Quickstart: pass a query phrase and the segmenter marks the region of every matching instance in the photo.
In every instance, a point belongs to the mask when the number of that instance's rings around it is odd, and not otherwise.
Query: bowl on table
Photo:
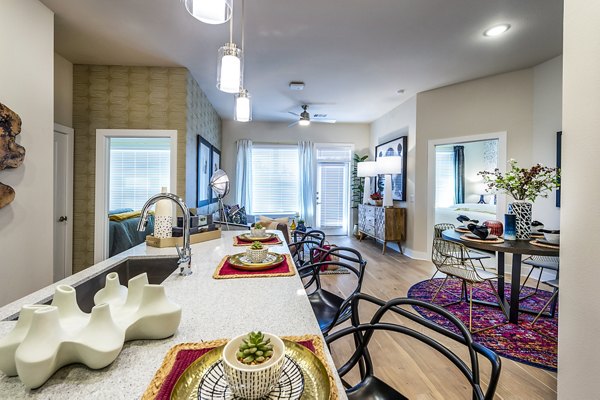
[[[254,238],[265,238],[267,235],[266,230],[267,229],[263,227],[259,228],[252,227],[250,230],[251,230],[251,236]]]
[[[540,229],[539,232],[544,234],[544,239],[548,242],[554,244],[559,244],[560,242],[560,230],[554,230]]]
[[[260,249],[249,247],[246,250],[246,255],[249,260],[254,263],[262,263],[267,257],[269,248],[268,247],[263,245]]]

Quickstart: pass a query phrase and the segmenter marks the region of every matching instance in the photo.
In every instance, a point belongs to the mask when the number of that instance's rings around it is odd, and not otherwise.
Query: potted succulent
[[[268,254],[268,247],[264,245],[258,241],[254,241],[251,246],[246,249],[246,255],[251,261],[255,263],[259,263],[263,262],[266,258]]]
[[[477,173],[482,177],[487,187],[486,191],[498,192],[502,192],[513,197],[515,201],[509,205],[509,214],[515,214],[517,219],[516,224],[516,235],[517,239],[529,239],[532,222],[532,203],[539,197],[547,197],[552,189],[560,187],[560,169],[547,167],[540,164],[536,164],[529,168],[522,168],[517,166],[517,161],[513,159],[508,161],[509,169],[505,174],[501,173],[497,167],[493,172],[487,171],[481,171]]]
[[[375,192],[369,196],[373,204],[377,206],[381,206],[383,204],[383,200],[382,196],[379,192]]]
[[[266,227],[263,226],[262,223],[258,222],[251,229],[251,236],[255,237],[260,238],[266,237]]]
[[[223,351],[223,364],[225,377],[233,394],[245,399],[259,399],[270,393],[280,376],[285,359],[285,345],[279,337],[271,334],[258,331],[239,336],[228,342]]]

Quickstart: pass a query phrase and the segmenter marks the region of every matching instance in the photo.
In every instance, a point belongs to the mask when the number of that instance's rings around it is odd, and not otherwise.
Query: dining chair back
[[[465,254],[465,258],[470,261],[473,266],[475,266],[474,260],[478,262],[480,267],[485,270],[485,267],[482,260],[491,258],[490,254],[485,253],[469,249],[468,248]],[[434,238],[442,238],[442,232],[446,230],[455,230],[455,225],[448,223],[442,223],[434,225]]]
[[[351,317],[351,309],[348,303],[348,298],[361,291],[364,273],[367,262],[357,250],[347,247],[340,247],[336,246],[328,249],[321,248],[317,249],[319,256],[319,261],[308,264],[298,270],[299,274],[305,279],[305,287],[310,302],[322,332],[325,335],[335,326],[347,320]],[[333,266],[342,267],[354,277],[353,281],[347,285],[354,288],[348,297],[344,298],[323,288],[321,280],[321,273],[325,266],[329,267]]]
[[[501,362],[496,353],[474,341],[467,327],[456,317],[442,307],[416,299],[398,298],[386,302],[369,295],[359,293],[352,296],[349,303],[352,310],[351,326],[326,336],[326,342],[330,348],[337,341],[347,336],[352,336],[355,350],[345,363],[336,369],[346,389],[347,397],[352,400],[407,399],[405,396],[376,376],[374,372],[376,361],[369,350],[374,334],[384,332],[395,339],[401,336],[407,336],[428,346],[442,355],[466,378],[472,390],[472,398],[479,400],[493,400],[501,370]],[[454,329],[449,330],[421,316],[402,307],[418,307],[434,313],[448,320]],[[479,356],[488,360],[491,366],[489,381],[486,390],[481,386]],[[368,303],[379,307],[368,322],[360,322],[360,303]],[[345,375],[358,366],[361,381],[355,385],[351,385],[344,379]],[[456,344],[461,344],[466,348],[468,357],[466,362],[454,351],[458,350]],[[434,337],[429,334],[430,331],[441,335],[451,340],[450,344],[441,343],[439,336]],[[383,318],[390,314],[397,316],[395,320],[403,323],[382,322]],[[398,381],[406,381],[409,377],[399,377]],[[434,378],[432,382],[440,382]]]
[[[314,258],[315,249],[324,247],[326,238],[324,232],[317,230],[311,230],[313,231],[303,232],[294,231],[293,236],[293,241],[288,246],[293,260],[297,268],[300,268],[305,265],[312,263]]]

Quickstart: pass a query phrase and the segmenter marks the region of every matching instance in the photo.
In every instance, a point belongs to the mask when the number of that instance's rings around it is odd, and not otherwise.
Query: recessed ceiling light
[[[404,94],[405,90],[403,89],[399,89],[395,92],[399,95]]]
[[[494,37],[502,34],[506,32],[511,26],[510,24],[501,24],[492,27],[484,31],[483,35],[486,36],[490,37]]]

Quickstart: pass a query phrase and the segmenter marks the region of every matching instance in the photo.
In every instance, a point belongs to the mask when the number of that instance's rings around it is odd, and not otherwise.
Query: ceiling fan
[[[307,110],[309,105],[301,105],[303,111],[299,114],[289,111],[289,113],[300,118],[287,127],[291,127],[296,125],[307,126],[312,122],[319,123],[335,123],[336,120],[329,119],[325,119],[317,114],[313,115],[312,120],[310,114]]]

